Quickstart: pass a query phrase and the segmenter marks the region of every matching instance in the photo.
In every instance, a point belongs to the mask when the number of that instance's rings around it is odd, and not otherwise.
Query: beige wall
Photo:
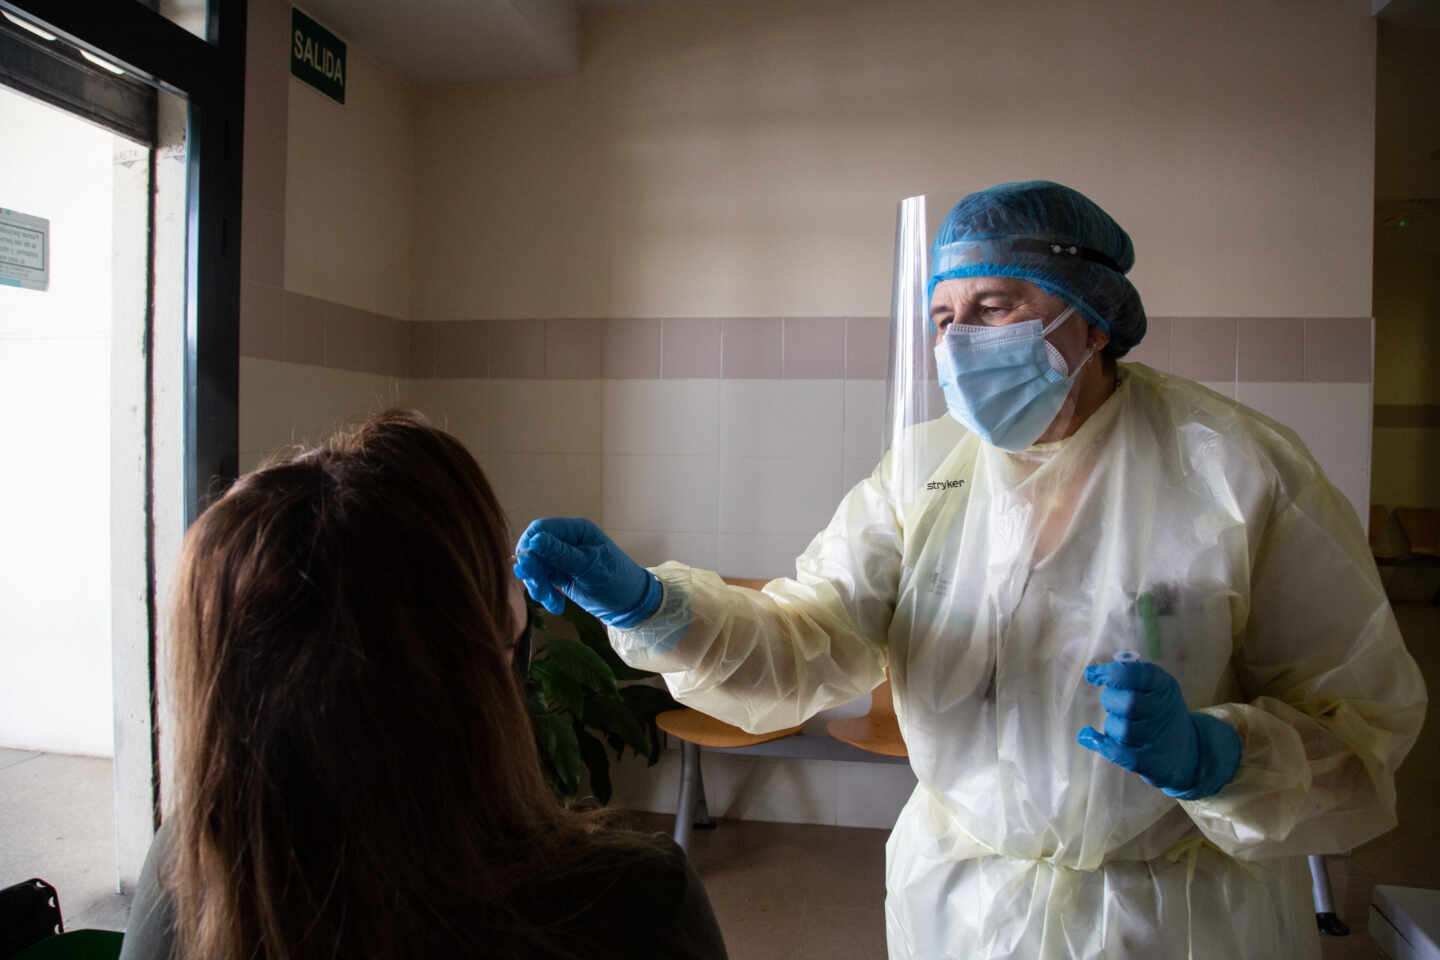
[[[346,103],[338,104],[297,79],[289,80],[289,92],[284,279],[288,290],[394,318],[410,318],[414,224],[415,115],[413,90],[399,74],[350,44],[347,57]]]
[[[1058,179],[1091,194],[1132,232],[1139,254],[1134,276],[1153,315],[1369,316],[1375,27],[1366,0],[1153,3],[1143,0],[966,4],[904,0],[741,0],[590,11],[584,23],[582,67],[577,75],[435,93],[420,103],[414,317],[421,320],[487,317],[748,316],[868,316],[887,312],[895,200],[907,194],[1035,177]]]
[[[408,360],[402,322],[409,317],[413,226],[413,90],[399,75],[351,44],[348,49],[346,104],[336,104],[289,75],[290,6],[280,0],[250,0],[249,10],[243,234],[240,393],[240,466],[249,470],[266,454],[289,443],[320,439],[339,423],[393,405],[399,397],[398,373]]]
[[[1440,507],[1440,326],[1440,150],[1440,29],[1398,28],[1382,21],[1379,33],[1377,90],[1375,276],[1374,313],[1376,320],[1375,397],[1376,405],[1372,501],[1383,505]]]

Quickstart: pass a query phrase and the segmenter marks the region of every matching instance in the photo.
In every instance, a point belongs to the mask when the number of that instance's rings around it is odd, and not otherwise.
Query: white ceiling
[[[648,0],[303,0],[297,5],[341,38],[388,63],[421,86],[456,86],[493,78],[571,72],[579,66],[579,8],[587,6],[636,6]]]

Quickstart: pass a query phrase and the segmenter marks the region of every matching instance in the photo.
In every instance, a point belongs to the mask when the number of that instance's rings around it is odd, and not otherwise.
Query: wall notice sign
[[[292,8],[291,61],[291,74],[343,105],[345,97],[346,44],[297,8]]]
[[[0,207],[0,285],[14,286],[43,291],[48,289],[50,252],[49,245],[49,220]]]

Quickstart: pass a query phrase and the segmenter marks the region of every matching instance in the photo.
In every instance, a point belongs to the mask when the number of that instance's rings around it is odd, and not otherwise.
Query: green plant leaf
[[[582,767],[580,748],[572,721],[562,713],[548,713],[532,717],[538,742],[563,796],[572,798],[578,793]]]
[[[531,664],[531,679],[538,687],[545,705],[552,708],[558,708],[573,716],[579,716],[583,714],[586,693],[585,688],[566,672],[553,659],[542,659]]]
[[[616,750],[617,760],[623,756],[623,746],[628,745],[639,755],[649,754],[651,742],[645,723],[632,712],[622,694],[613,699],[593,697],[587,699],[583,718],[585,726],[603,732]],[[614,746],[618,739],[620,746]]]
[[[568,603],[564,616],[574,627],[578,638],[588,647],[597,653],[607,664],[618,681],[625,682],[646,678],[655,674],[633,668],[623,662],[610,644],[607,630],[601,622],[576,604]]]
[[[589,773],[591,789],[599,803],[604,805],[609,803],[613,790],[609,770],[609,760],[603,744],[597,739],[577,726],[577,736],[580,755]]]
[[[575,798],[580,788],[582,771],[588,771],[591,788],[601,803],[608,803],[613,791],[606,743],[621,758],[627,745],[654,764],[659,759],[661,738],[653,720],[656,714],[678,706],[665,690],[642,686],[620,687],[618,682],[657,676],[625,665],[612,648],[603,624],[569,600],[563,615],[550,615],[532,601],[528,601],[537,629],[535,655],[526,687],[526,701],[542,762],[555,793],[563,800]]]
[[[602,693],[616,693],[618,688],[615,676],[604,660],[583,642],[552,632],[546,639],[542,659],[550,664],[549,668],[564,674],[585,688]],[[538,661],[532,665],[532,670],[539,665]]]

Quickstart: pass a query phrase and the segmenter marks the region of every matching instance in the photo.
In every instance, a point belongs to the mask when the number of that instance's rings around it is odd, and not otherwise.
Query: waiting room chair
[[[899,728],[894,708],[888,669],[886,680],[872,691],[870,709],[864,716],[832,719],[827,725],[827,731],[831,737],[870,753],[899,758],[908,758],[908,752]]]
[[[682,742],[682,763],[673,840],[683,849],[688,849],[692,827],[713,828],[705,798],[700,753],[702,748],[737,750],[798,734],[802,727],[796,726],[765,734],[752,734],[690,708],[683,708],[662,713],[656,717],[657,726]],[[737,578],[724,578],[727,584],[758,590],[768,581]]]
[[[1376,565],[1383,567],[1410,567],[1433,568],[1440,566],[1440,510],[1400,507],[1391,512],[1378,505],[1371,505],[1369,538]],[[1431,596],[1432,604],[1440,604],[1440,587]]]

